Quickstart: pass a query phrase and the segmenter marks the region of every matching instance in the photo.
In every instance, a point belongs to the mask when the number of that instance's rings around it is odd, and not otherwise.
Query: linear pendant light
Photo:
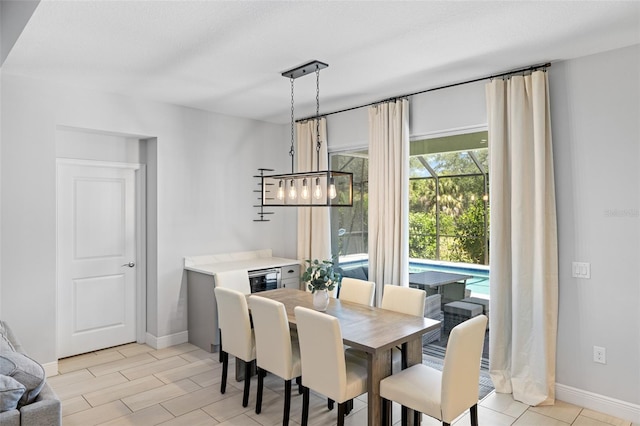
[[[291,83],[291,145],[289,153],[291,157],[291,173],[274,175],[262,176],[262,206],[319,207],[334,207],[353,206],[353,173],[319,169],[321,143],[319,127],[320,122],[319,105],[319,74],[321,69],[329,66],[325,63],[316,60],[282,73],[283,77],[289,78]],[[294,127],[295,123],[294,112],[294,79],[311,73],[316,73],[316,117],[313,118],[316,124],[316,170],[295,172]]]

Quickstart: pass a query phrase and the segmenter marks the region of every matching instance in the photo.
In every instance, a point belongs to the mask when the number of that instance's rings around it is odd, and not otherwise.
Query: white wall
[[[640,253],[639,174],[640,146],[640,46],[636,46],[555,64],[549,70],[557,198],[559,253],[559,288],[560,292],[557,383],[640,405],[640,282],[639,265]],[[591,280],[571,278],[571,261],[591,262]],[[594,364],[593,359],[593,345],[606,347],[607,365]]]
[[[0,172],[1,234],[0,306],[4,319],[10,322],[30,355],[44,363],[56,361],[56,265],[55,168],[56,150],[64,151],[64,144],[56,144],[56,136],[62,126],[150,138],[146,145],[157,168],[157,202],[157,209],[148,222],[157,228],[157,253],[148,253],[150,265],[158,265],[148,281],[148,333],[160,338],[187,330],[185,275],[182,268],[182,256],[272,248],[277,255],[295,258],[295,229],[285,225],[295,221],[294,211],[281,209],[266,223],[253,222],[257,209],[253,208],[257,180],[252,177],[260,166],[285,170],[288,157],[285,150],[271,149],[286,138],[286,127],[119,96],[68,88],[18,76],[2,74],[2,138]]]
[[[477,129],[479,127],[486,128],[486,108],[483,82],[479,82],[435,91],[410,97],[410,134],[412,138],[453,130]],[[329,150],[333,152],[349,149],[368,147],[368,108],[365,107],[342,113],[327,116]]]

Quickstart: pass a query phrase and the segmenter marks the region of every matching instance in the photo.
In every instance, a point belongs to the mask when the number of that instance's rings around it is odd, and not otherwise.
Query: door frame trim
[[[135,216],[136,236],[135,234],[137,264],[136,273],[136,299],[135,303],[136,309],[136,342],[142,344],[146,343],[146,315],[147,282],[146,270],[147,266],[146,249],[146,165],[141,163],[112,162],[106,161],[71,159],[65,158],[56,158],[56,180],[58,175],[58,167],[62,165],[68,165],[130,169],[135,171],[135,187],[136,191],[135,202]],[[58,352],[58,314],[59,280],[58,238],[57,233],[59,220],[56,207],[56,352]],[[56,193],[59,182],[56,181]],[[56,203],[59,198],[56,194]]]

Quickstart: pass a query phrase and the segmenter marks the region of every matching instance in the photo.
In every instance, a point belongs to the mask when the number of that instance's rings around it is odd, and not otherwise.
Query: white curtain
[[[557,236],[554,179],[547,73],[543,71],[537,71],[527,76],[514,76],[507,80],[497,79],[486,84],[490,162],[490,206],[491,210],[490,225],[490,373],[497,392],[513,394],[514,399],[530,405],[554,404],[554,399],[558,298]]]
[[[326,260],[331,259],[330,209],[326,207],[298,207],[297,246],[297,255],[300,260],[312,259]],[[297,171],[317,171],[316,141],[317,139],[316,120],[309,120],[297,124],[297,149],[296,153],[297,159]],[[319,164],[320,170],[328,170],[326,118],[321,118],[319,127],[322,144],[319,154],[320,160]]]
[[[392,102],[385,102],[369,108],[369,202],[368,236],[369,280],[376,282],[376,302],[380,305],[384,284],[390,284],[408,286],[409,253],[408,248],[408,194],[409,172],[409,102],[405,99]]]

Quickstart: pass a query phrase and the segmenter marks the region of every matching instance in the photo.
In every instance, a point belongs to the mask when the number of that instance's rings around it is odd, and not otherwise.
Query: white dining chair
[[[216,272],[215,277],[215,287],[222,287],[232,289],[240,292],[244,294],[251,294],[251,288],[248,273],[246,270],[231,270],[229,271]]]
[[[370,281],[347,277],[342,278],[338,296],[339,300],[347,301],[373,306],[375,291],[375,283]]]
[[[383,289],[383,293],[380,307],[385,309],[410,315],[423,316],[424,314],[425,300],[426,295],[424,291],[420,289],[386,284]]]
[[[471,426],[478,426],[477,410],[479,373],[487,321],[487,316],[478,315],[454,327],[450,334],[445,354],[442,371],[422,364],[417,364],[383,379],[380,383],[380,395],[383,400],[383,424],[387,425],[391,424],[391,402],[395,401],[405,407],[415,410],[414,424],[418,424],[420,412],[442,421],[443,426],[449,426],[454,419],[470,408]]]
[[[302,419],[302,426],[307,426],[309,413],[309,388],[338,403],[338,414],[337,425],[342,426],[351,400],[356,397],[367,392],[367,364],[360,359],[346,357],[343,348],[341,328],[338,319],[318,311],[298,306],[294,308],[300,345],[302,368],[303,402]]]
[[[231,270],[227,271],[217,272],[215,275],[215,287],[218,287],[232,289],[240,292],[246,295],[251,293],[251,288],[248,273],[246,270]],[[219,362],[222,362],[222,339],[220,336],[220,329],[219,331],[220,345]]]
[[[262,407],[263,381],[267,371],[284,379],[285,387],[283,417],[283,426],[289,423],[291,395],[291,380],[301,376],[301,362],[299,346],[297,339],[292,339],[285,306],[280,302],[258,296],[253,295],[249,297],[249,305],[254,326],[256,349],[256,359],[258,370],[258,385],[255,414],[260,414]]]
[[[230,354],[236,357],[236,361],[244,361],[244,380],[243,407],[248,406],[252,361],[256,359],[255,339],[251,324],[246,296],[242,293],[236,290],[216,286],[214,290],[218,309],[218,321],[221,332],[221,352],[223,365],[221,387],[221,393],[225,394],[228,371],[228,355]]]

